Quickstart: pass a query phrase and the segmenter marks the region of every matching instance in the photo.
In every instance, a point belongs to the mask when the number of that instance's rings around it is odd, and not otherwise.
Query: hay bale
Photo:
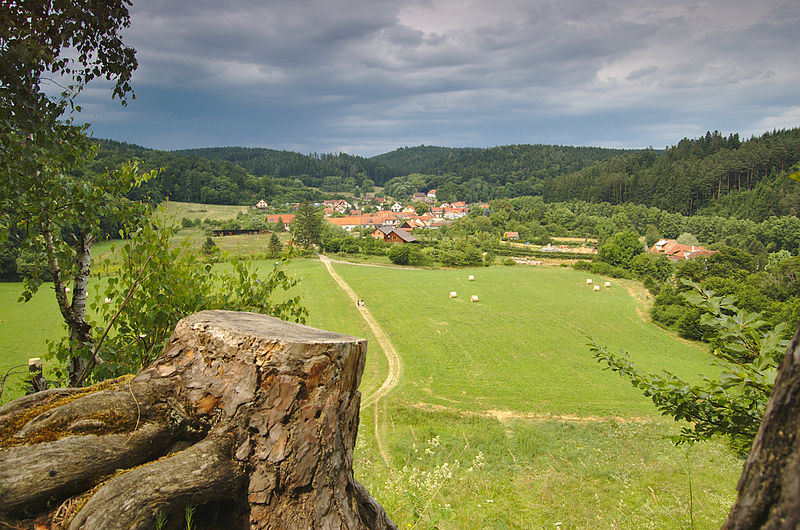
[[[469,281],[474,281],[475,279],[474,275],[469,275],[468,280]]]
[[[592,285],[593,281],[592,279],[587,279],[586,282],[587,285]]]
[[[478,302],[479,300],[478,296],[476,295],[472,295],[471,298],[471,302]]]
[[[595,285],[593,288],[593,291],[600,291],[600,289],[601,289],[599,285]]]
[[[451,298],[455,298],[457,297],[457,293],[456,291],[452,291],[449,293],[449,297]]]
[[[611,282],[609,281],[605,281],[604,286],[607,288],[611,287]]]

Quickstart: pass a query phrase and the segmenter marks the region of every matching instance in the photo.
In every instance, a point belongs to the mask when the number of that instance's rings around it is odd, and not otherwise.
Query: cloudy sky
[[[103,84],[91,84],[83,97],[83,119],[91,123],[94,135],[162,149],[236,145],[313,152],[342,152],[371,155],[418,144],[479,147],[523,143],[661,148],[714,129],[748,136],[776,128],[800,126],[800,3],[796,0],[713,0],[697,2],[662,0],[134,0],[131,28],[124,33],[126,42],[138,50],[139,68],[133,80],[137,99],[122,109]]]

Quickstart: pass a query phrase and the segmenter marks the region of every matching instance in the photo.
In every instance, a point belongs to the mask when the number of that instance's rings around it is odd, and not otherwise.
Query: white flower
[[[110,304],[111,302],[111,298],[106,297],[104,300],[105,305],[106,304]]]

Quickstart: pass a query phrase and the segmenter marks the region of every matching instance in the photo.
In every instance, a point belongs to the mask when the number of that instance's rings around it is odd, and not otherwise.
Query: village
[[[479,208],[485,215],[491,211],[488,202],[469,205],[463,200],[451,203],[437,202],[436,189],[431,189],[427,193],[417,192],[412,194],[406,204],[371,194],[359,197],[329,199],[312,205],[322,210],[325,221],[349,233],[360,232],[374,238],[389,243],[418,243],[418,238],[411,234],[415,231],[438,229],[468,215],[472,209]],[[661,239],[647,249],[649,253],[663,255],[673,262],[711,256],[715,252],[699,245],[683,244],[674,239]],[[597,253],[597,238],[554,237],[552,242],[536,248],[542,253],[555,253],[583,254],[588,258]],[[277,226],[283,226],[284,231],[289,231],[296,214],[274,214],[266,213],[266,223]],[[505,231],[501,239],[508,244],[522,248],[529,246],[530,242],[521,242],[519,232]],[[522,265],[542,265],[542,260],[521,256],[513,256],[514,263]],[[237,235],[260,231],[254,230],[215,230],[215,235]],[[257,210],[270,210],[268,203],[262,199],[252,207]],[[292,208],[296,209],[299,205],[294,204]]]

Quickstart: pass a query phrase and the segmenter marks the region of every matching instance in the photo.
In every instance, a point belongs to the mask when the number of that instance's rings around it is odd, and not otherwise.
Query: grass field
[[[32,357],[42,357],[46,350],[46,340],[58,337],[62,334],[62,322],[51,286],[43,285],[38,293],[28,303],[21,303],[17,301],[22,290],[21,283],[0,283],[0,377],[4,376],[8,370],[15,366],[24,365],[24,370],[27,374],[27,360]],[[23,392],[18,378],[13,378],[5,389],[0,403],[5,403],[12,397],[17,397]]]
[[[196,219],[223,220],[237,217],[238,213],[247,211],[250,206],[240,206],[216,205],[168,201],[164,201],[167,218],[173,218],[178,221],[185,217],[192,220]]]
[[[636,303],[625,289],[615,285],[596,293],[585,284],[586,274],[569,269],[545,267],[497,267],[461,270],[405,270],[337,265],[337,270],[367,302],[402,353],[408,370],[398,396],[411,403],[421,401],[462,410],[506,409],[538,414],[652,416],[652,404],[617,376],[600,369],[587,350],[587,337],[613,349],[626,348],[638,366],[651,370],[665,369],[688,378],[713,371],[710,356],[644,320],[637,314]],[[470,303],[470,295],[479,295],[480,303]],[[460,295],[453,300],[447,295],[452,290]],[[468,275],[475,275],[476,281],[468,281]]]
[[[691,378],[716,371],[703,349],[679,339],[641,318],[639,302],[617,283],[597,293],[585,285],[586,274],[558,267],[499,267],[447,270],[418,270],[333,264],[336,270],[362,298],[392,340],[404,363],[401,384],[377,405],[363,408],[355,457],[356,475],[380,501],[400,528],[718,528],[732,503],[741,463],[722,442],[701,443],[690,448],[674,446],[667,436],[677,433],[678,425],[658,416],[654,406],[621,378],[601,369],[588,353],[586,336],[613,349],[626,348],[639,367],[654,370],[663,368]],[[382,384],[388,363],[358,311],[317,260],[294,260],[289,269],[303,280],[296,290],[310,310],[309,325],[369,339],[367,361],[361,389],[367,395]],[[60,332],[60,319],[47,286],[28,304],[16,304],[20,284],[0,284],[0,367],[26,361],[31,352],[40,352],[47,337]],[[379,454],[379,437],[389,456],[388,466]],[[458,298],[449,299],[448,292],[458,291]],[[474,293],[481,302],[468,302]]]
[[[740,462],[720,443],[702,443],[690,449],[675,447],[667,438],[678,430],[674,423],[659,417],[652,404],[617,376],[604,371],[590,358],[585,335],[613,348],[626,347],[639,366],[654,370],[664,368],[690,378],[715,371],[707,354],[643,320],[631,295],[617,284],[598,293],[585,285],[586,274],[562,268],[491,268],[440,271],[380,268],[335,264],[336,270],[365,301],[399,350],[405,367],[401,384],[380,407],[379,416],[363,410],[359,449],[356,464],[357,475],[386,507],[400,527],[447,528],[540,528],[562,526],[566,528],[718,528],[731,504]],[[388,467],[379,459],[374,442],[375,421],[392,457]],[[471,294],[480,296],[477,304],[468,301]],[[449,299],[448,292],[457,290],[459,298]],[[689,499],[689,479],[696,495]]]

